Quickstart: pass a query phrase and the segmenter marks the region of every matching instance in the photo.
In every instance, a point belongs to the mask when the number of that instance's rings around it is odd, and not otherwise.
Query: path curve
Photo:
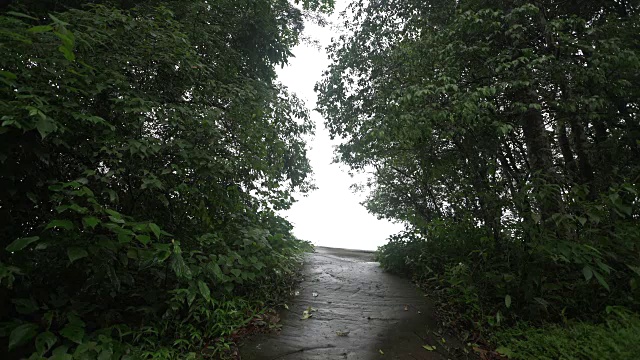
[[[410,281],[384,272],[374,260],[372,252],[316,247],[316,252],[307,257],[304,269],[304,279],[289,305],[289,309],[281,312],[282,328],[279,332],[257,335],[246,341],[240,349],[241,359],[246,360],[274,360],[393,359],[457,359],[461,345],[455,338],[440,333],[434,315],[434,307]],[[314,310],[310,319],[302,320],[303,312],[311,306]],[[435,346],[435,350],[427,351],[422,345]]]

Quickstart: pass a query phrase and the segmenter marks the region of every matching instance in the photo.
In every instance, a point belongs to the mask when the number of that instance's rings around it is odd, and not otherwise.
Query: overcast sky
[[[360,203],[364,198],[365,194],[354,194],[349,187],[356,181],[348,175],[344,165],[332,164],[334,143],[330,140],[328,131],[324,128],[324,120],[318,112],[312,111],[312,118],[316,125],[316,136],[309,142],[311,149],[308,154],[315,174],[315,183],[318,189],[304,198],[297,195],[298,201],[291,209],[282,214],[295,225],[294,234],[299,238],[310,241],[316,245],[322,246],[374,250],[379,246],[384,244],[387,237],[402,230],[402,225],[376,219]],[[309,108],[315,108],[316,96],[313,90],[315,83],[321,79],[321,74],[329,65],[325,48],[338,31],[334,26],[320,27],[314,24],[306,24],[305,35],[320,42],[321,51],[308,44],[301,44],[293,49],[294,58],[290,60],[290,65],[277,71],[281,82],[305,101]],[[336,10],[330,19],[336,26],[340,23],[338,13],[345,8],[348,1],[336,0]]]

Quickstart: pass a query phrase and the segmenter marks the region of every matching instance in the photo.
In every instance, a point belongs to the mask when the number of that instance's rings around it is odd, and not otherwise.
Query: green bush
[[[25,0],[0,9],[0,233],[3,243],[0,254],[0,356],[4,359],[145,359],[218,358],[228,350],[234,332],[288,293],[303,252],[310,246],[292,236],[292,226],[275,212],[291,206],[293,192],[312,189],[304,139],[314,129],[303,104],[275,80],[274,66],[285,63],[302,30],[302,12],[287,1],[216,1],[184,1],[96,2],[81,6],[80,2],[43,1],[36,4]],[[305,8],[313,11],[326,3],[305,1]]]
[[[609,359],[616,360],[632,360],[637,359],[640,352],[640,316],[626,313],[615,317],[602,324],[593,324],[581,322],[562,325],[550,325],[538,328],[521,323],[513,327],[499,332],[495,335],[494,340],[499,346],[497,351],[513,359],[521,359],[550,360],[554,359],[569,360]]]

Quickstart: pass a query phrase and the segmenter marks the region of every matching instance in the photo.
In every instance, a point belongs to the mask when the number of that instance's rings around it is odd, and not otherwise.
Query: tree
[[[465,1],[455,2],[431,1],[357,1],[352,6],[353,19],[345,21],[347,32],[331,45],[332,63],[317,87],[320,109],[333,136],[344,139],[337,151],[338,159],[355,169],[373,172],[372,191],[366,204],[368,209],[379,216],[408,222],[410,231],[381,249],[381,258],[404,255],[408,258],[400,270],[427,277],[434,273],[444,276],[469,271],[469,279],[451,281],[452,287],[464,292],[459,298],[472,303],[474,321],[490,316],[500,322],[500,311],[528,319],[558,318],[558,314],[539,316],[550,307],[564,310],[563,316],[583,317],[614,303],[638,309],[638,245],[634,239],[638,234],[639,149],[638,145],[639,57],[637,31],[640,18],[638,2]],[[519,299],[520,309],[504,309],[506,296]]]
[[[0,293],[10,356],[18,358],[33,350],[32,358],[75,352],[75,358],[178,357],[210,347],[216,351],[224,348],[223,339],[249,318],[259,305],[283,287],[305,244],[291,236],[291,225],[274,213],[291,205],[293,192],[312,189],[304,136],[314,131],[303,103],[276,82],[274,67],[286,63],[303,30],[303,11],[286,0],[279,1],[155,1],[91,3],[17,1],[0,13],[1,41],[0,83],[0,234],[5,241],[0,257]],[[332,2],[304,1],[306,11],[329,11]]]

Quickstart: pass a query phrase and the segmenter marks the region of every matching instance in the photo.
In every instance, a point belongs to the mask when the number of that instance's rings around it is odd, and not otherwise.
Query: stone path
[[[397,359],[459,359],[461,345],[456,339],[438,332],[437,322],[433,315],[433,307],[416,287],[405,279],[385,273],[373,259],[372,253],[360,251],[317,247],[316,252],[308,256],[304,271],[304,280],[299,287],[299,294],[292,299],[288,309],[281,312],[282,324],[281,331],[268,334],[259,334],[246,341],[240,349],[242,360],[262,360]],[[311,318],[302,320],[303,314],[310,306],[313,310]],[[423,345],[435,346],[435,350],[429,351]]]

